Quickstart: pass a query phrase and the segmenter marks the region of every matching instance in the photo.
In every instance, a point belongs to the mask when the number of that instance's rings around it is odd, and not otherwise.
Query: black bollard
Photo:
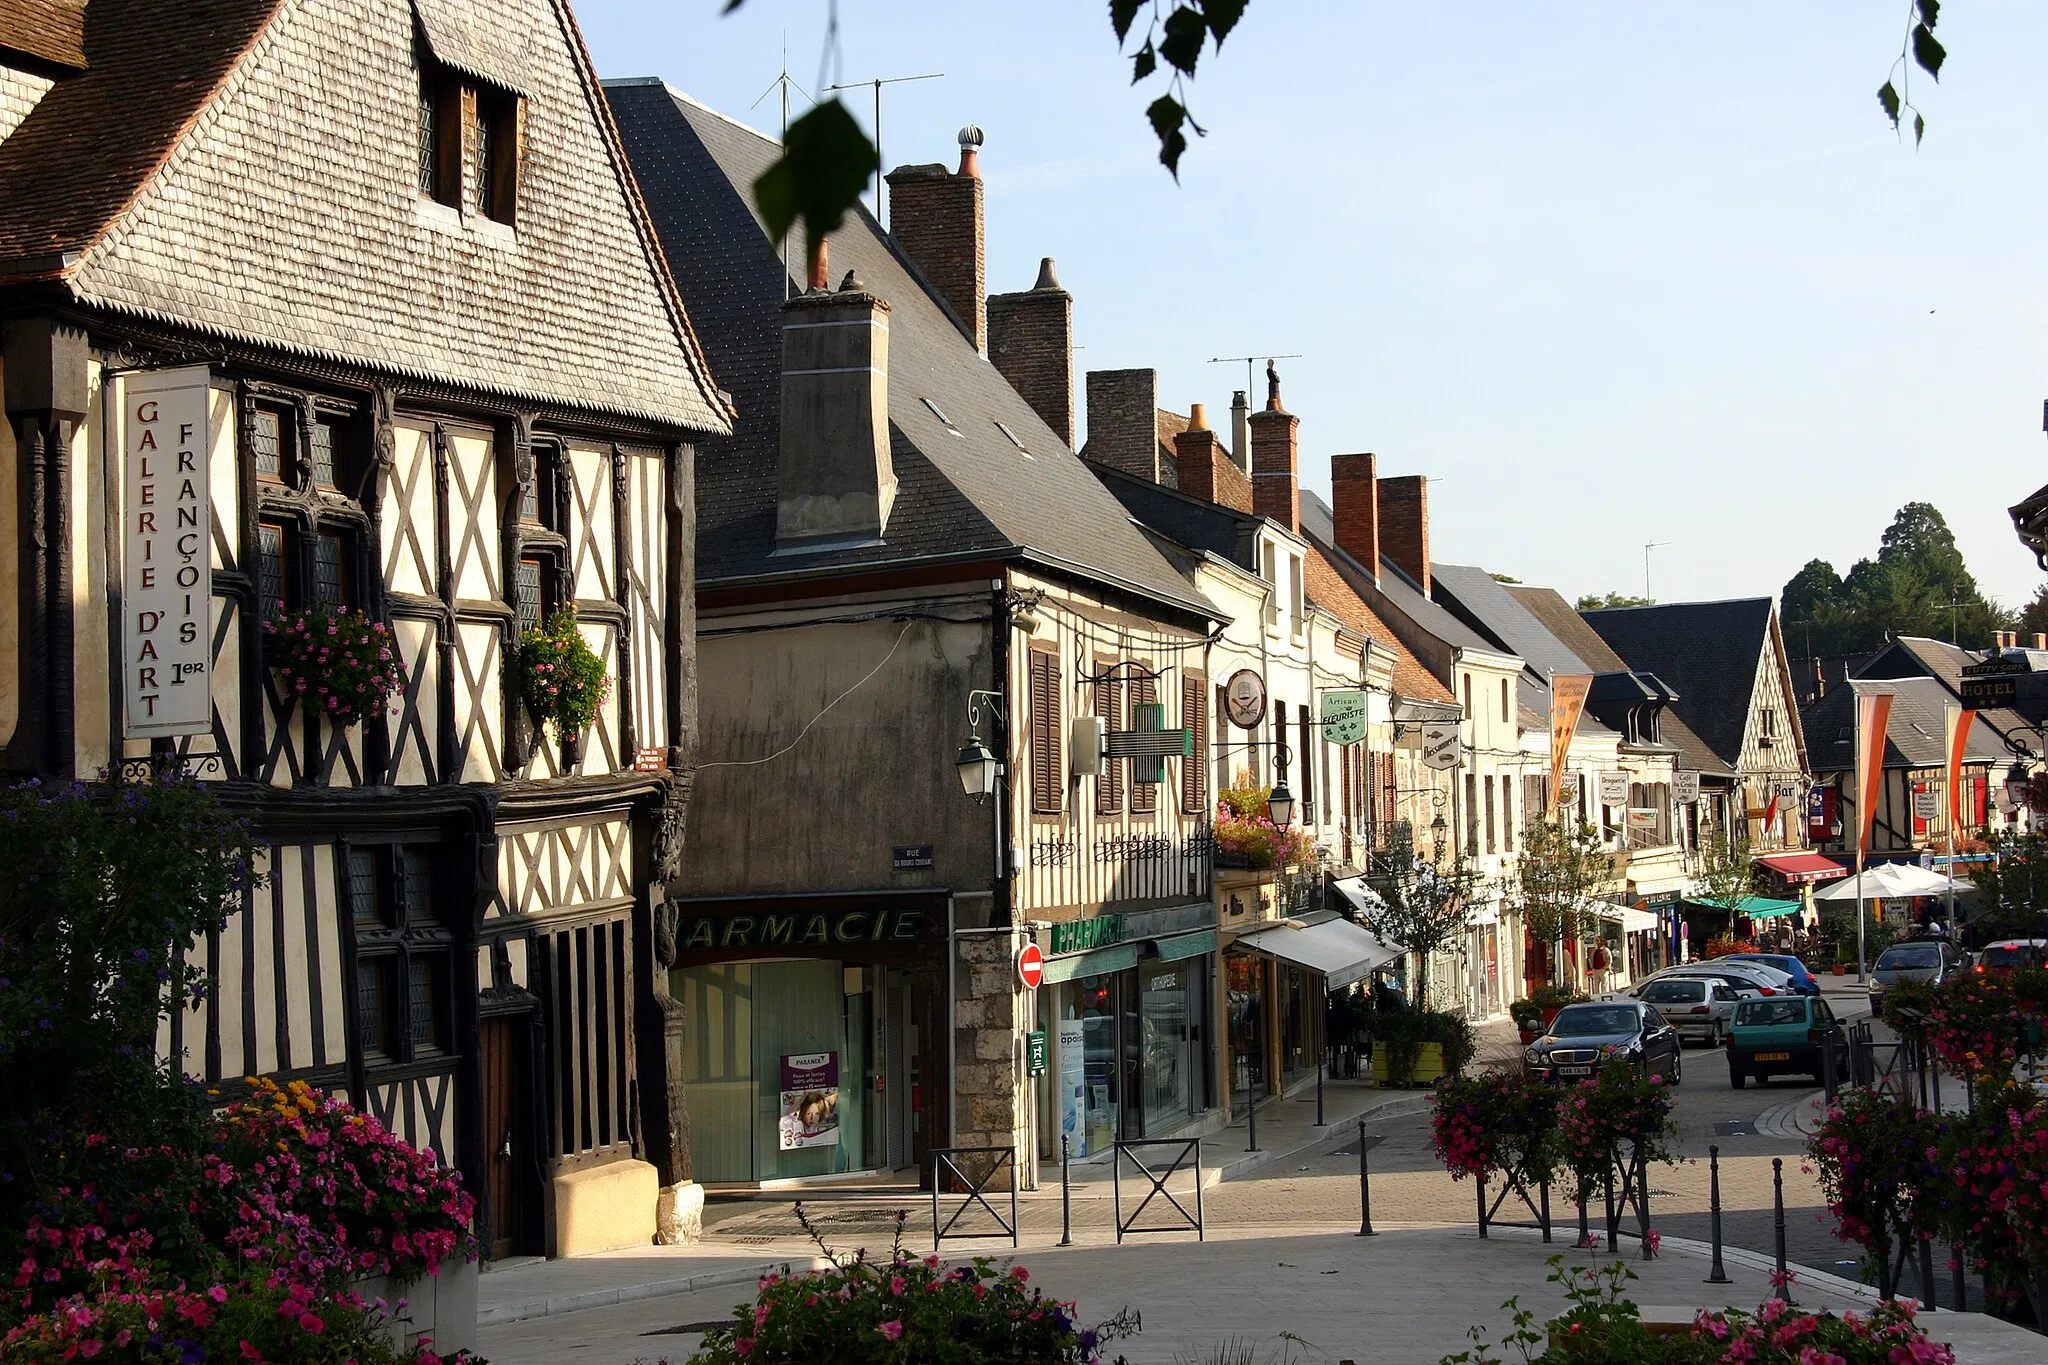
[[[1605,1234],[1610,1252],[1618,1245],[1619,1225],[1614,1175],[1615,1168],[1611,1158],[1604,1179]]]
[[[1248,1080],[1247,1092],[1248,1152],[1255,1152],[1259,1150],[1256,1138],[1256,1082]]]
[[[1783,1158],[1773,1158],[1774,1204],[1774,1231],[1775,1263],[1778,1283],[1774,1292],[1774,1296],[1788,1303],[1793,1302],[1789,1284],[1786,1247],[1786,1229],[1782,1185]]]
[[[1968,1303],[1968,1292],[1964,1259],[1961,1249],[1951,1243],[1950,1248],[1951,1286],[1954,1311],[1967,1311]]]
[[[1548,1178],[1539,1182],[1539,1192],[1540,1204],[1539,1217],[1543,1242],[1547,1244],[1552,1241],[1552,1229],[1550,1209],[1550,1188]]]
[[[1063,1246],[1072,1245],[1069,1172],[1070,1158],[1070,1137],[1063,1133],[1060,1140],[1061,1152],[1061,1191],[1062,1213],[1062,1236],[1058,1245]]]
[[[1919,1239],[1919,1263],[1920,1295],[1923,1311],[1936,1311],[1935,1278],[1931,1238],[1923,1237]]]
[[[1482,1172],[1475,1180],[1477,1200],[1477,1216],[1478,1236],[1482,1239],[1488,1238],[1488,1225],[1485,1176]]]
[[[1710,1225],[1712,1249],[1712,1261],[1707,1283],[1716,1284],[1731,1283],[1724,1268],[1722,1252],[1723,1241],[1721,1204],[1718,1171],[1718,1145],[1710,1145]]]
[[[1586,1192],[1582,1186],[1576,1191],[1579,1236],[1577,1246],[1582,1249],[1591,1247],[1591,1236],[1588,1224],[1588,1201]]]
[[[1371,1224],[1369,1174],[1365,1121],[1361,1118],[1358,1122],[1358,1135],[1360,1167],[1361,1213],[1361,1226],[1358,1236],[1367,1237],[1377,1235]]]
[[[1651,1244],[1649,1203],[1650,1191],[1647,1163],[1638,1153],[1636,1164],[1638,1231],[1642,1249],[1642,1260],[1653,1259],[1655,1254]]]
[[[1837,1064],[1835,1054],[1835,1042],[1831,1033],[1824,1033],[1821,1042],[1821,1058],[1824,1101],[1827,1106],[1832,1106],[1836,1097],[1837,1075]]]
[[[1316,1092],[1317,1114],[1316,1125],[1320,1128],[1325,1126],[1324,1093],[1324,1076],[1325,1064],[1323,1059],[1319,1056],[1316,1083]]]

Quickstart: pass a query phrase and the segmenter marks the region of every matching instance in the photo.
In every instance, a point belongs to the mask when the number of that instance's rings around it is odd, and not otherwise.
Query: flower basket
[[[315,607],[301,610],[281,609],[264,623],[266,661],[278,677],[286,698],[297,698],[310,714],[321,716],[334,725],[345,726],[367,719],[405,682],[404,664],[385,624],[371,620],[367,613]]]
[[[1839,977],[1846,975],[1848,968],[1848,963],[1837,961],[1832,966],[1832,975]]]
[[[552,728],[557,741],[572,742],[594,723],[612,688],[604,660],[584,641],[574,609],[564,608],[552,613],[542,625],[526,632],[520,641],[517,675],[522,696],[537,722]]]

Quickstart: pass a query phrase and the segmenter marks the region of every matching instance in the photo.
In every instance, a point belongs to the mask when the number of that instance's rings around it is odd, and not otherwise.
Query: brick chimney
[[[1423,475],[1380,478],[1376,486],[1381,553],[1403,570],[1428,594],[1431,582],[1427,501],[1427,480]]]
[[[1035,286],[1028,291],[988,296],[986,305],[989,358],[996,368],[1071,449],[1074,442],[1074,414],[1072,297],[1057,281],[1053,258],[1043,258]]]
[[[810,291],[783,304],[783,369],[781,387],[776,538],[779,548],[802,548],[823,543],[870,540],[883,534],[897,488],[891,453],[888,414],[888,303],[866,291],[850,270],[838,292]]]
[[[1264,409],[1249,415],[1251,470],[1255,514],[1273,519],[1291,532],[1299,532],[1298,433],[1299,419],[1281,408],[1277,375],[1269,364],[1269,392]]]
[[[886,177],[890,190],[890,233],[957,315],[964,332],[978,351],[986,350],[984,186],[979,175],[977,151],[984,138],[980,130],[970,125],[959,131],[961,158],[957,174],[936,163],[899,167]]]
[[[2037,650],[2048,651],[2048,633],[2034,632],[2032,636],[2032,649]]]
[[[1240,471],[1249,473],[1248,432],[1249,407],[1246,391],[1234,391],[1231,409],[1231,458]]]
[[[1155,483],[1166,481],[1162,477],[1158,420],[1158,386],[1156,370],[1150,369],[1088,371],[1086,375],[1088,438],[1083,454],[1093,461]]]
[[[1188,429],[1175,435],[1174,442],[1179,487],[1182,492],[1243,513],[1253,512],[1253,498],[1250,480],[1230,457],[1216,433],[1209,429],[1203,404],[1196,404],[1191,407]]]
[[[1370,453],[1335,455],[1331,463],[1334,534],[1337,546],[1348,554],[1377,581],[1380,569],[1381,541],[1375,454]]]

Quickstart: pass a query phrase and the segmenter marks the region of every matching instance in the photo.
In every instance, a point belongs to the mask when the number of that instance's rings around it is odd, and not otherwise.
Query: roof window
[[[921,397],[920,401],[955,435],[961,435],[953,422],[934,400],[927,397]]]
[[[1034,458],[1016,433],[1005,423],[1000,420],[995,420],[994,424],[1011,443],[1027,458]]]
[[[472,216],[511,225],[516,221],[523,101],[519,95],[470,78],[421,51],[417,58],[419,73],[419,194]]]

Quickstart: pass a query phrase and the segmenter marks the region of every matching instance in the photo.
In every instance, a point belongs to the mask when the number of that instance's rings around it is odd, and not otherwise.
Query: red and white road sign
[[[1016,968],[1019,979],[1026,988],[1035,989],[1042,983],[1044,966],[1044,955],[1035,943],[1026,943],[1016,955]]]

